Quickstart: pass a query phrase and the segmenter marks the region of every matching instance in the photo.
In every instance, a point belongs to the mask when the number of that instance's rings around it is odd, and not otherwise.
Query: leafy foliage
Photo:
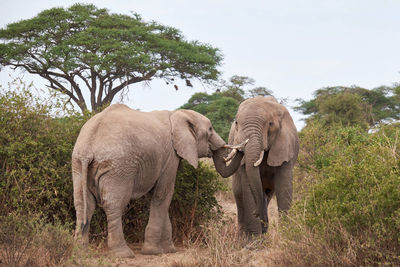
[[[219,218],[220,214],[220,207],[215,197],[216,193],[221,190],[223,185],[219,179],[219,174],[210,166],[203,162],[199,162],[199,167],[196,169],[185,161],[183,161],[177,175],[175,191],[172,201],[170,210],[171,214],[171,224],[172,222],[175,237],[181,240],[185,237],[188,237],[194,233],[200,231],[201,225],[211,219]]]
[[[99,9],[93,5],[75,4],[67,9],[61,8],[53,8],[40,12],[36,17],[9,24],[6,28],[0,30],[0,65],[23,69],[31,73],[36,74],[49,81],[49,87],[69,96],[83,111],[88,108],[80,84],[84,84],[90,91],[90,102],[92,110],[96,111],[109,104],[115,96],[130,84],[150,80],[155,77],[163,79],[170,83],[174,83],[174,78],[180,78],[185,80],[187,85],[191,86],[190,80],[195,78],[205,81],[217,79],[219,73],[216,67],[220,64],[222,57],[218,49],[214,48],[207,44],[203,44],[198,41],[187,41],[178,29],[162,25],[156,22],[146,22],[137,14],[130,16],[110,13],[105,9]]]
[[[0,210],[3,215],[12,211],[17,212],[38,212],[43,211],[43,215],[50,221],[57,219],[61,221],[70,221],[73,208],[70,161],[72,149],[80,128],[84,122],[83,116],[73,115],[62,118],[51,118],[52,106],[43,103],[31,93],[29,87],[22,87],[18,90],[1,92],[0,97],[0,203]]]
[[[290,215],[299,219],[301,224],[310,231],[323,238],[326,244],[338,253],[346,253],[346,249],[353,251],[352,259],[356,265],[374,265],[378,263],[399,264],[398,252],[400,248],[400,222],[399,218],[400,210],[400,145],[398,141],[400,136],[400,124],[381,127],[376,133],[368,134],[360,126],[352,127],[327,127],[315,122],[307,125],[301,133],[301,150],[297,172],[297,184],[299,195]],[[347,247],[350,239],[353,247]]]
[[[298,99],[299,105],[294,109],[301,112],[305,115],[310,115],[309,120],[318,120],[327,125],[335,123],[352,126],[358,124],[364,127],[372,126],[382,121],[393,119],[395,120],[400,119],[400,104],[399,85],[395,85],[391,87],[383,86],[370,90],[358,87],[328,87],[317,90],[314,94],[314,99],[307,101]]]

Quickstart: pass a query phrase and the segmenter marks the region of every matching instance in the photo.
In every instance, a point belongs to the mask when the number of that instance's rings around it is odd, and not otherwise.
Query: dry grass
[[[225,202],[220,202],[226,213],[232,216],[225,216],[223,220],[211,222],[207,225],[203,227],[202,231],[194,241],[187,241],[185,245],[188,248],[185,253],[185,256],[167,263],[162,266],[179,267],[220,266],[357,266],[357,257],[356,253],[362,245],[358,240],[354,240],[343,228],[335,229],[331,231],[339,231],[346,241],[346,244],[341,244],[341,249],[329,244],[323,236],[315,234],[303,226],[299,218],[287,217],[284,222],[279,222],[276,204],[276,200],[273,199],[269,211],[269,217],[271,221],[268,233],[255,240],[250,241],[238,233],[238,229],[235,215],[226,212],[227,210],[232,210],[231,206],[235,203]]]
[[[275,199],[273,199],[269,212],[271,222],[268,233],[257,239],[250,241],[239,233],[234,212],[234,202],[220,202],[226,214],[222,220],[213,221],[203,227],[200,233],[193,234],[184,244],[184,248],[179,248],[178,253],[155,256],[139,255],[140,245],[135,251],[136,255],[134,259],[117,260],[100,255],[107,255],[103,244],[94,248],[82,248],[73,242],[71,232],[60,225],[45,225],[39,224],[31,228],[33,234],[30,235],[18,228],[2,223],[3,234],[8,230],[7,240],[2,234],[1,246],[2,264],[6,266],[159,266],[182,267],[215,266],[332,266],[356,266],[356,252],[361,245],[342,229],[334,229],[345,236],[346,244],[342,244],[346,249],[338,253],[338,249],[327,243],[321,235],[316,235],[303,227],[298,219],[288,217],[285,222],[278,223],[278,218]]]
[[[98,250],[90,247],[83,247],[74,242],[72,232],[65,226],[59,223],[51,224],[46,224],[37,216],[25,216],[9,214],[7,217],[0,217],[0,266],[9,266],[13,267],[22,266],[93,266],[94,261],[96,266],[102,266],[106,260],[94,251]]]
[[[350,266],[359,266],[363,244],[361,240],[356,240],[341,227],[327,225],[327,231],[325,235],[314,233],[302,224],[301,216],[290,215],[281,222],[278,217],[275,197],[272,199],[269,209],[270,226],[268,233],[254,240],[249,240],[238,232],[238,227],[236,221],[236,205],[231,200],[220,196],[219,201],[225,214],[222,220],[215,220],[202,227],[201,231],[193,234],[183,243],[184,247],[178,248],[178,253],[155,256],[141,255],[140,250],[141,244],[134,248],[136,258],[119,260],[101,256],[106,254],[105,244],[101,243],[99,247],[83,248],[73,242],[71,232],[61,225],[47,225],[39,224],[22,228],[15,227],[13,224],[2,222],[1,229],[2,236],[0,250],[2,261],[0,265],[11,266],[149,266],[189,267],[210,266]],[[344,242],[340,244],[332,244],[327,241],[332,232],[340,233]]]
[[[234,203],[229,198],[227,199],[220,195],[218,199],[224,211],[225,215],[222,220],[214,221],[210,222],[203,227],[201,232],[196,234],[195,238],[193,237],[185,242],[185,247],[188,247],[184,260],[178,259],[171,262],[167,265],[171,267],[218,266],[270,266],[271,261],[270,256],[272,250],[269,245],[272,241],[273,233],[275,233],[275,226],[271,226],[271,233],[253,240],[250,240],[239,233],[236,221],[236,208]],[[276,216],[276,202],[271,208],[270,216]],[[276,222],[276,217],[271,220]]]
[[[260,245],[259,240],[254,241],[249,244],[245,237],[244,237],[238,233],[236,225],[231,218],[226,218],[221,221],[216,222],[212,222],[203,228],[203,231],[197,240],[188,245],[196,251],[202,252],[194,255],[196,260],[199,264],[196,266],[244,266],[249,265],[252,257],[251,249],[255,249]]]
[[[274,266],[354,266],[354,256],[352,248],[356,245],[352,239],[348,236],[347,252],[340,254],[326,242],[324,238],[311,232],[295,221],[293,221],[287,224],[281,224],[273,236],[270,248],[274,253],[270,258],[270,259]]]

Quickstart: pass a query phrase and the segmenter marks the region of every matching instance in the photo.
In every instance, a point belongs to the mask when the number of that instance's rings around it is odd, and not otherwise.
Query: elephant
[[[248,236],[256,236],[266,232],[268,228],[268,215],[267,211],[268,205],[274,193],[276,194],[279,214],[285,214],[290,207],[292,199],[292,184],[293,170],[299,151],[299,141],[296,127],[287,109],[272,96],[259,96],[245,100],[240,104],[234,121],[231,127],[228,140],[228,144],[236,144],[241,142],[245,139],[249,140],[244,149],[244,157],[239,168],[232,177],[232,186],[237,208],[238,223],[240,231]],[[237,149],[235,149],[227,156],[226,161],[237,155]]]
[[[176,251],[172,239],[171,224],[168,211],[174,190],[176,175],[181,159],[187,160],[196,169],[198,165],[198,157],[212,157],[218,172],[225,176],[231,175],[240,165],[243,155],[236,156],[230,165],[226,165],[223,157],[228,146],[219,135],[215,132],[209,119],[199,113],[189,110],[143,112],[134,110],[123,104],[113,104],[91,118],[82,127],[74,147],[72,155],[72,172],[74,203],[76,211],[76,222],[75,239],[79,240],[84,244],[88,244],[89,225],[97,202],[103,208],[107,217],[108,236],[107,241],[110,253],[118,257],[133,257],[133,251],[127,246],[123,233],[121,216],[130,199],[137,199],[151,191],[151,199],[149,220],[145,230],[145,239],[141,253],[146,254],[172,253]]]

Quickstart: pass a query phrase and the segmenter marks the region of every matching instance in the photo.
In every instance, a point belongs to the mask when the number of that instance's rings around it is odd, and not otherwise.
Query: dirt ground
[[[185,262],[190,262],[190,258],[193,252],[182,247],[177,247],[177,252],[175,253],[152,256],[153,255],[144,255],[140,254],[140,251],[142,244],[129,244],[130,248],[132,249],[135,254],[135,257],[130,259],[114,259],[111,266],[116,267],[126,267],[130,266],[137,267],[152,267],[175,266],[185,266]],[[223,210],[226,215],[230,217],[234,217],[236,222],[236,205],[233,200],[226,200],[218,197],[219,204],[221,205]],[[273,224],[278,222],[278,214],[276,200],[277,199],[273,198],[270,203],[268,212],[270,221]],[[196,251],[196,253],[201,253],[201,251]]]

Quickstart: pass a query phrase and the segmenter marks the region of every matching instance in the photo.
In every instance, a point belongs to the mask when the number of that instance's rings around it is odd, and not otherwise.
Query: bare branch
[[[87,87],[90,89],[91,97],[90,95],[91,103],[92,110],[95,110],[96,102],[96,97],[95,99],[96,94],[97,84],[97,74],[93,68],[91,68],[91,87]]]
[[[74,96],[72,92],[67,89],[59,82],[50,76],[46,74],[42,73],[42,74],[39,73],[40,76],[50,81],[50,85],[47,86],[58,91],[66,94],[72,99],[79,105],[79,99]],[[55,84],[56,86],[53,85]]]
[[[80,79],[81,77],[82,82],[83,80],[85,84],[89,89],[90,87],[90,85],[87,79],[80,73],[75,73]]]
[[[129,85],[135,83],[140,82],[145,80],[149,80],[155,75],[156,71],[154,70],[147,73],[147,74],[141,77],[133,77],[117,86],[110,91],[106,96],[103,101],[105,103],[110,103],[116,94],[124,88]]]
[[[100,81],[99,90],[97,98],[97,103],[101,103],[102,98],[103,94],[103,92],[105,89],[105,85],[106,83],[104,82],[105,80],[108,76],[104,76],[106,77],[100,77]]]

